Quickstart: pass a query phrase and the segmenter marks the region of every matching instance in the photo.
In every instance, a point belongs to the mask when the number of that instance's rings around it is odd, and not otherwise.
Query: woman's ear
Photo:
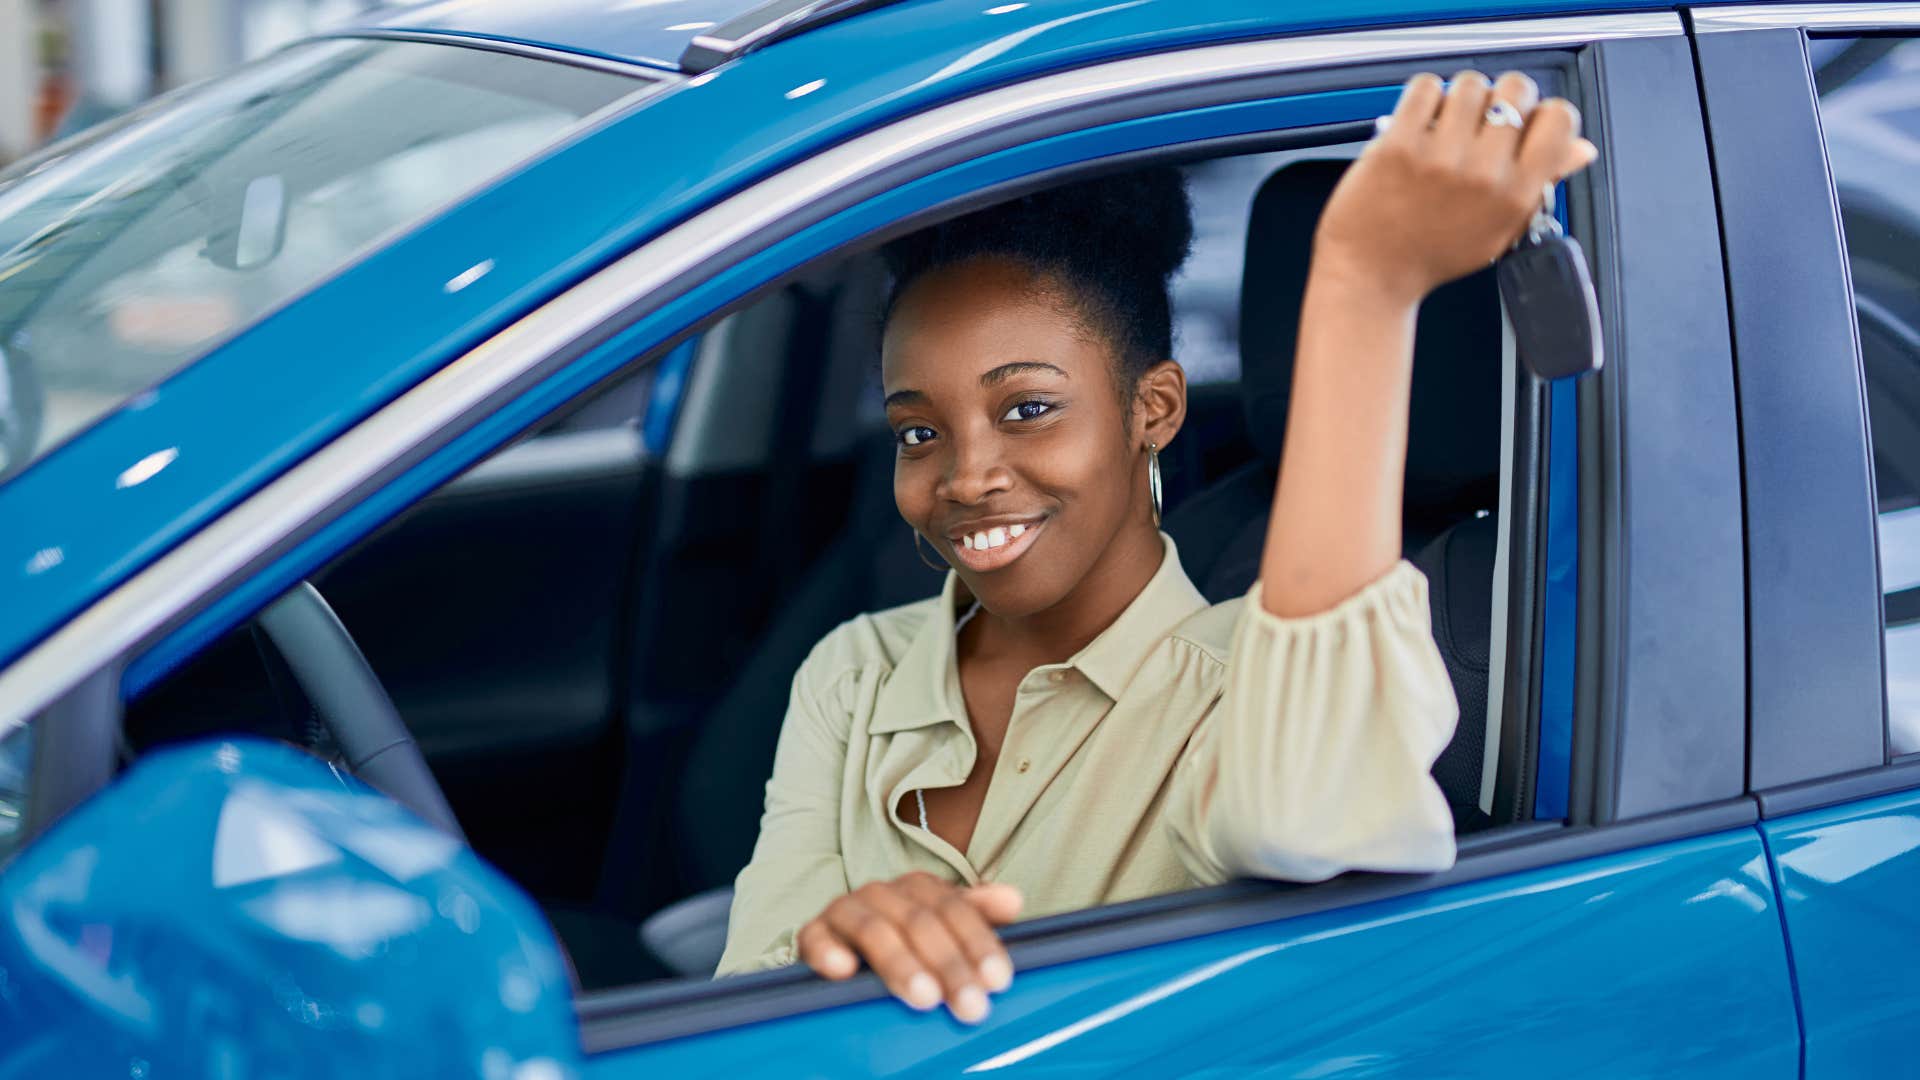
[[[1164,450],[1177,435],[1183,425],[1187,408],[1187,387],[1184,370],[1177,362],[1167,359],[1157,363],[1143,373],[1136,384],[1135,397],[1135,422],[1141,443],[1150,442]]]

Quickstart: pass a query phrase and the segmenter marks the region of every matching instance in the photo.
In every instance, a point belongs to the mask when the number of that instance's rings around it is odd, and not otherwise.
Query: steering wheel
[[[303,581],[256,616],[256,623],[277,651],[338,747],[349,771],[447,833],[465,839],[442,790],[385,689],[338,617],[311,583]]]

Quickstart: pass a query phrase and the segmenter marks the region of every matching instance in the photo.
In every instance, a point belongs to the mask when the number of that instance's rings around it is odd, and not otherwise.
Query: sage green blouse
[[[970,773],[977,753],[958,678],[954,629],[963,589],[951,571],[938,597],[846,621],[817,644],[794,679],[755,852],[737,880],[721,974],[792,964],[795,932],[836,898],[866,883],[922,869],[959,883],[1006,882],[1022,890],[1029,918],[1254,875],[1314,882],[1346,870],[1433,871],[1453,865],[1454,839],[1449,807],[1428,770],[1452,737],[1458,711],[1446,670],[1430,633],[1425,576],[1405,561],[1334,609],[1302,618],[1280,618],[1260,606],[1258,582],[1246,596],[1210,607],[1185,575],[1170,537],[1162,564],[1143,591],[1107,629],[1066,663],[1036,667],[1020,684],[1000,757],[967,850],[961,851],[895,811],[913,789],[960,785]]]

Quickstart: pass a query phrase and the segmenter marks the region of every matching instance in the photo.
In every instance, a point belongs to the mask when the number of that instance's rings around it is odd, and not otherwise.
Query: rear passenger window
[[[4,864],[23,840],[30,788],[29,783],[32,760],[32,728],[23,725],[0,737],[0,865]]]
[[[1815,39],[1808,44],[1819,91],[1823,128],[1842,216],[1858,321],[1876,479],[1881,570],[1885,609],[1885,640],[1889,751],[1895,756],[1920,751],[1920,183],[1920,39],[1893,37]]]

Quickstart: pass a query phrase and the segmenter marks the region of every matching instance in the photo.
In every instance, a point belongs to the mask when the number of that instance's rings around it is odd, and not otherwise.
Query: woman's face
[[[997,616],[1018,617],[1048,610],[1085,582],[1119,537],[1150,538],[1159,559],[1145,477],[1145,446],[1154,418],[1122,406],[1110,347],[1079,319],[1057,284],[1009,261],[981,257],[933,271],[915,281],[896,303],[882,342],[882,374],[889,422],[898,443],[894,496],[901,514],[956,570],[972,595]]]

